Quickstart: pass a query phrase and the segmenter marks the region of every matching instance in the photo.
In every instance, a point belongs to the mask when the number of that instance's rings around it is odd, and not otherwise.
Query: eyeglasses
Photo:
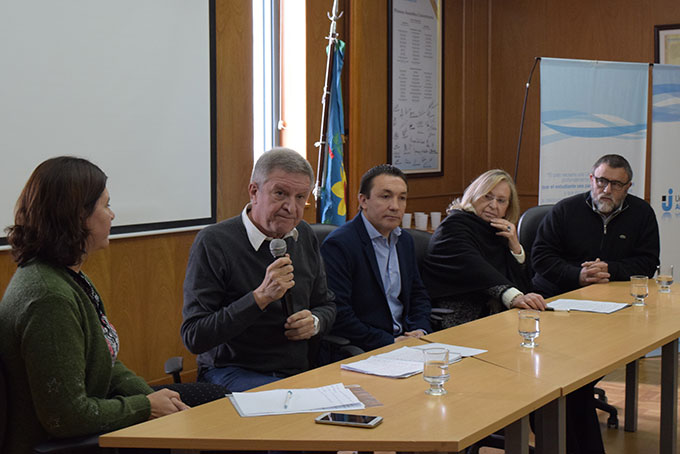
[[[631,182],[629,181],[624,183],[616,180],[610,180],[606,178],[602,177],[594,177],[596,184],[598,188],[603,189],[610,185],[612,190],[617,190],[617,191],[621,190]]]
[[[484,197],[485,200],[489,203],[490,203],[495,200],[498,204],[499,205],[505,205],[509,203],[508,199],[502,198],[498,198],[491,194],[492,193],[487,193]]]

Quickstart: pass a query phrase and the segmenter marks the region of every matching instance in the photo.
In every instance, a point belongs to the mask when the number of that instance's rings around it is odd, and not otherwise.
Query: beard
[[[598,211],[601,213],[608,215],[615,211],[618,206],[614,200],[595,198],[593,198],[594,204]]]

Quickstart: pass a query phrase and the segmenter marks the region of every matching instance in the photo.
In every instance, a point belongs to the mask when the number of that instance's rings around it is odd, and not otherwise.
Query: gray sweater
[[[185,345],[193,353],[198,354],[198,363],[200,368],[236,366],[263,373],[295,374],[309,369],[308,356],[309,341],[288,341],[284,334],[285,317],[281,303],[273,302],[264,311],[258,307],[252,293],[261,284],[267,268],[273,261],[267,241],[255,252],[249,240],[240,215],[204,229],[197,236],[190,253],[184,285],[184,303],[181,333]],[[303,221],[297,227],[299,234],[297,242],[289,238],[287,243],[294,269],[295,286],[289,291],[295,312],[308,308],[320,319],[320,333],[328,332],[335,318],[335,305],[332,294],[327,288],[326,277],[316,238],[310,226]]]

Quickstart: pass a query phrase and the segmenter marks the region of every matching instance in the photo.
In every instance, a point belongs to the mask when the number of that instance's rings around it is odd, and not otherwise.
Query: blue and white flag
[[[326,138],[327,148],[321,191],[321,222],[325,224],[341,225],[345,223],[346,217],[346,177],[343,160],[344,112],[343,108],[341,84],[341,73],[344,60],[345,42],[338,40],[334,52],[330,90],[327,132]]]
[[[650,202],[656,213],[660,231],[662,263],[680,265],[680,243],[676,239],[677,233],[680,229],[680,66],[666,65],[654,65],[653,72],[653,79],[652,136]]]
[[[588,191],[590,187],[589,176],[593,163],[604,154],[620,154],[630,162],[634,175],[633,185],[629,192],[642,197],[645,185],[645,160],[647,117],[648,64],[636,63],[623,63],[543,58],[541,62],[541,136],[539,194],[539,204],[554,203],[568,196]]]

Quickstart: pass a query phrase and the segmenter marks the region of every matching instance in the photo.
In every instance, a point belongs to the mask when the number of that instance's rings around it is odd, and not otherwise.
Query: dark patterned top
[[[77,283],[85,292],[94,306],[99,318],[104,337],[108,346],[112,359],[112,363],[115,363],[120,348],[118,335],[115,329],[106,316],[101,299],[94,287],[81,271],[77,273],[67,267],[68,271]]]

